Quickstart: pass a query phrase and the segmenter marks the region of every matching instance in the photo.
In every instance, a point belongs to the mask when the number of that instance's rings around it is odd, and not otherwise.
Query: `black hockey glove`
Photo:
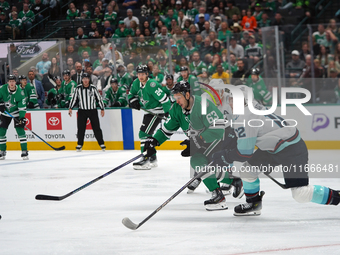
[[[51,93],[48,93],[47,99],[49,100],[47,101],[51,101],[55,96],[54,93],[50,92]]]
[[[53,106],[57,104],[57,99],[56,98],[52,98],[50,101],[52,107]]]
[[[64,100],[64,95],[62,94],[57,94],[56,98],[57,98],[58,101]]]
[[[156,153],[156,151],[155,146],[159,146],[159,143],[155,138],[151,137],[146,139],[143,151],[144,153],[146,150],[147,154],[144,156],[149,157],[150,157]]]
[[[112,106],[113,107],[121,107],[121,103],[118,101],[117,101],[113,103]]]
[[[2,102],[0,104],[0,112],[4,112],[6,109],[5,108],[5,104],[6,103]]]
[[[30,109],[34,109],[34,103],[30,101],[27,103],[27,108]]]
[[[141,108],[139,101],[140,100],[136,97],[131,97],[133,98],[129,99],[129,107],[137,110],[140,110]]]
[[[202,137],[196,134],[194,135],[191,133],[196,131],[191,131],[190,140],[190,154],[191,156],[197,153],[199,153],[204,154],[202,153],[206,150],[206,146],[204,141]]]
[[[237,147],[237,139],[238,139],[235,133],[234,129],[230,128],[229,130],[229,134],[226,136],[224,144],[226,145],[225,149],[229,149],[231,150]]]
[[[16,124],[15,126],[18,127],[24,128],[26,124],[26,118],[20,118]]]
[[[181,153],[182,156],[185,157],[189,157],[190,155],[190,140],[188,139],[185,140],[180,143],[180,145],[185,146],[187,146]]]
[[[212,159],[214,163],[215,164],[221,167],[224,166],[228,166],[233,163],[232,162],[228,162],[227,159],[227,154],[231,151],[227,149],[228,150],[223,150],[216,152],[212,155]]]

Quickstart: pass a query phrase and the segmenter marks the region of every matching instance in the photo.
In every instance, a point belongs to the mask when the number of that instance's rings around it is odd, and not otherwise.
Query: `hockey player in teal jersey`
[[[123,85],[119,85],[117,79],[113,78],[112,78],[110,82],[111,86],[106,92],[104,96],[103,101],[105,106],[114,107],[124,107],[127,105],[126,96],[126,89]]]
[[[268,90],[264,82],[264,81],[260,75],[260,70],[257,68],[253,68],[251,71],[251,75],[248,79],[247,82],[247,86],[251,87],[253,90],[254,95],[254,99],[264,105],[268,105],[271,103],[272,97],[271,93]]]
[[[202,115],[202,102],[200,96],[193,96],[190,90],[190,84],[184,80],[176,84],[172,92],[176,101],[170,111],[169,116],[162,128],[158,129],[155,135],[146,141],[144,150],[147,150],[147,156],[151,155],[155,152],[155,147],[160,145],[170,138],[173,133],[180,128],[181,128],[190,139],[180,143],[188,147],[180,154],[185,157],[191,156],[190,161],[191,167],[197,171],[201,170],[201,167],[207,166],[211,159],[212,154],[217,151],[226,146],[234,147],[236,142],[236,136],[232,137],[233,134],[223,125],[213,125],[219,120],[224,123],[224,119],[223,115],[211,101],[207,101],[206,115]],[[204,204],[207,210],[222,210],[227,209],[226,201],[217,181],[217,177],[221,183],[231,183],[229,176],[228,171],[208,171],[202,178],[204,183],[212,194],[211,199],[205,201]],[[221,169],[224,165],[220,165]]]
[[[8,84],[5,84],[0,87],[0,110],[1,114],[0,119],[0,160],[5,159],[7,146],[6,145],[7,140],[6,135],[8,127],[12,121],[12,117],[8,116],[4,113],[6,111],[16,118],[16,121],[14,122],[14,126],[18,135],[22,152],[21,156],[24,160],[28,159],[27,142],[26,136],[24,128],[26,124],[25,113],[26,115],[26,105],[25,94],[20,87],[16,85],[16,77],[13,75],[9,75],[8,80]]]
[[[227,149],[214,153],[213,158],[214,162],[229,164],[235,161],[245,162],[242,167],[245,171],[240,171],[247,203],[238,205],[234,209],[234,216],[261,215],[263,191],[260,192],[260,181],[258,176],[261,172],[270,173],[269,169],[282,165],[283,169],[283,173],[286,188],[291,188],[292,196],[297,202],[303,203],[310,202],[327,205],[338,205],[340,201],[340,194],[339,190],[334,190],[324,186],[316,185],[309,185],[309,180],[308,173],[305,168],[308,164],[308,151],[305,143],[300,136],[300,132],[295,126],[295,122],[292,123],[275,114],[257,115],[251,112],[247,106],[252,103],[256,110],[267,110],[264,106],[259,104],[254,100],[244,99],[244,115],[237,115],[233,117],[235,121],[233,126],[238,137],[237,146],[233,149]],[[265,124],[257,127],[243,124],[255,119]],[[242,90],[245,99],[247,97],[249,87],[242,85],[237,87]],[[233,110],[233,95],[229,94],[228,99],[230,105]],[[259,148],[256,151],[255,146]]]
[[[197,82],[197,77],[191,74],[189,74],[189,70],[187,66],[182,66],[180,69],[181,76],[177,79],[177,82],[183,81],[187,81],[190,85],[194,94],[195,95],[199,95],[199,97],[202,93],[201,92],[200,86]]]
[[[170,100],[162,89],[161,85],[154,79],[149,79],[148,76],[149,71],[147,65],[139,65],[136,69],[138,77],[132,84],[131,89],[129,92],[128,97],[129,106],[134,109],[140,110],[141,108],[147,110],[153,114],[148,113],[144,115],[142,124],[140,128],[139,135],[141,142],[141,151],[143,152],[145,141],[148,137],[151,137],[159,123],[161,119],[157,115],[161,117],[168,113],[171,107]],[[153,167],[157,167],[157,162],[156,153],[148,157],[143,157],[141,161],[132,164],[135,170],[149,170]]]
[[[20,75],[19,77],[20,87],[23,91],[25,95],[26,107],[29,109],[36,109],[40,108],[38,103],[36,91],[34,87],[29,83],[27,83],[27,77],[24,75]]]

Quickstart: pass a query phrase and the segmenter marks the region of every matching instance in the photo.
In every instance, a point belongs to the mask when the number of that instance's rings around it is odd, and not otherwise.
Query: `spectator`
[[[19,13],[18,18],[21,19],[23,27],[26,32],[25,35],[26,33],[27,38],[31,38],[31,31],[32,23],[34,22],[35,16],[34,18],[35,14],[29,8],[28,4],[24,3],[23,6],[23,10]]]
[[[128,28],[130,28],[130,23],[133,19],[139,26],[139,19],[137,17],[133,16],[133,13],[131,9],[128,9],[127,12],[127,16],[124,20],[124,21],[126,28],[130,29]]]
[[[41,82],[35,79],[35,72],[32,70],[31,69],[28,73],[29,84],[30,83],[33,87],[34,85],[35,90],[37,95],[38,103],[41,109],[43,109],[44,102],[45,100],[45,96],[44,89]]]
[[[300,59],[303,61],[305,61],[305,57],[310,54],[310,52],[308,48],[308,44],[307,42],[303,42],[302,44],[302,48],[300,49],[302,49],[300,55]]]
[[[79,58],[77,52],[75,52],[74,47],[73,45],[68,45],[67,48],[65,55],[66,59],[71,58],[75,61],[77,61]],[[70,68],[69,70],[71,70]]]
[[[185,41],[185,45],[182,50],[181,53],[186,57],[189,62],[190,58],[190,57],[193,53],[194,52],[198,50],[193,46],[193,43],[191,38],[186,38]]]
[[[195,26],[197,29],[200,34],[204,29],[204,25],[206,21],[205,22],[204,14],[199,14],[199,19],[197,23],[196,22]]]
[[[338,72],[335,68],[331,68],[329,71],[330,75],[328,79],[327,78],[323,87],[323,90],[336,90],[339,86],[339,76]]]
[[[154,16],[156,13],[164,15],[163,14],[164,12],[162,4],[160,0],[154,0],[153,7]]]
[[[139,28],[137,24],[133,19],[130,23],[130,28],[132,32],[132,36],[135,36],[136,37],[140,35],[140,30],[139,33],[138,31],[139,35],[136,35],[137,29],[139,30]]]
[[[254,16],[252,16],[252,12],[249,8],[246,13],[246,16],[243,17],[241,24],[244,30],[255,30],[253,29],[257,28],[257,22]]]
[[[179,53],[177,45],[172,45],[171,48],[171,56],[172,60],[175,64],[179,64],[180,60],[180,59],[184,56]]]
[[[233,17],[233,15],[237,15],[239,19],[241,18],[240,11],[238,7],[234,6],[234,0],[228,0],[227,3],[227,9],[225,11],[225,15],[229,18]]]
[[[11,70],[20,66],[21,64],[21,56],[18,52],[17,54],[16,46],[12,43],[11,43],[9,48],[10,52],[10,54],[7,54],[7,64],[8,62],[7,68],[7,72],[10,73],[9,64],[10,62],[12,66]],[[10,56],[10,60],[9,58]]]
[[[69,57],[68,59],[67,57],[66,67],[63,69],[68,70],[75,69],[73,58]]]
[[[188,18],[189,19],[193,21],[198,13],[198,11],[195,7],[194,9],[193,2],[191,1],[188,2],[188,6],[186,12],[187,13],[185,13]]]
[[[209,38],[211,42],[211,46],[212,46],[214,41],[217,39],[217,35],[216,32],[212,31],[209,33]]]
[[[81,84],[83,72],[82,65],[80,62],[76,62],[75,65],[76,70],[76,74],[72,75],[71,78],[72,80],[76,82],[77,86],[79,84]]]
[[[122,52],[123,56],[129,56],[131,52],[132,51],[136,49],[136,44],[133,39],[131,35],[127,35],[125,43],[122,46]]]
[[[202,7],[203,9],[204,7],[206,11],[206,4],[205,0],[196,0],[193,5],[194,7],[194,8],[198,9]]]
[[[153,6],[151,0],[146,0],[145,5],[144,3],[141,7],[141,16],[147,18],[151,16],[152,16],[153,12]]]
[[[153,68],[152,73],[150,76],[151,78],[156,80],[159,84],[161,84],[164,78],[164,76],[161,72],[160,74],[160,71],[157,65],[156,64]]]
[[[11,16],[11,20],[9,22],[7,26],[6,24],[6,31],[12,35],[12,39],[14,40],[18,39],[19,36],[20,38],[20,31],[22,28],[22,23],[21,19],[18,19],[18,13],[13,11]]]
[[[219,40],[215,40],[213,43],[212,49],[212,53],[213,55],[218,54],[220,56],[221,56],[223,48],[222,50],[222,47],[221,42]]]
[[[211,78],[214,79],[221,79],[223,80],[225,84],[229,84],[229,74],[225,72],[224,72],[223,68],[221,64],[218,64],[216,68],[216,70],[217,72],[213,74]]]
[[[77,17],[79,17],[79,10],[77,9],[76,8],[74,4],[75,3],[70,3],[69,6],[69,8],[66,13],[66,19],[68,20],[72,20],[76,18]]]
[[[204,38],[208,37],[210,32],[214,30],[212,29],[209,21],[205,21],[204,24],[204,29],[201,33],[203,39],[206,39]]]
[[[226,43],[227,41],[228,36],[230,38],[232,34],[233,33],[229,30],[228,23],[226,22],[222,22],[221,24],[221,28],[219,32],[218,30],[218,39],[223,42]]]
[[[79,57],[82,57],[84,51],[85,53],[85,51],[88,52],[88,56],[85,58],[89,58],[90,54],[91,56],[92,51],[90,47],[88,45],[88,40],[81,40],[81,45],[78,49],[78,53]]]
[[[334,56],[333,55],[328,53],[326,47],[322,45],[320,47],[320,53],[317,57],[317,58],[320,62],[321,66],[324,66],[322,67],[326,68],[328,67],[328,63],[333,60],[334,60]]]
[[[238,69],[237,71],[233,73],[233,76],[231,80],[231,84],[235,84],[239,83],[243,84],[244,83],[244,79],[249,77],[246,77],[246,73],[244,60],[240,59],[237,60],[237,65]]]
[[[284,33],[283,28],[283,27],[285,24],[282,18],[282,16],[278,11],[275,15],[274,19],[271,25],[272,26],[278,26],[281,33]]]
[[[91,66],[87,66],[85,69],[86,73],[88,73],[90,77],[90,80],[95,87],[99,90],[101,90],[97,87],[98,83],[98,77],[94,75],[93,74],[93,67]]]
[[[99,30],[98,29],[98,26],[96,22],[97,21],[91,21],[90,26],[90,30],[88,32],[88,38],[91,39],[96,38],[94,37],[95,31]]]
[[[195,41],[194,46],[199,52],[200,50],[203,45],[203,39],[201,35],[202,34],[196,34],[196,38]]]
[[[84,39],[88,39],[88,38],[84,33],[84,32],[83,28],[79,27],[77,30],[77,36],[74,38],[77,40]]]
[[[69,41],[69,45],[72,45],[74,49],[75,52],[77,52],[79,47],[78,46],[74,37],[70,37]]]
[[[177,27],[174,27],[173,31],[172,38],[174,41],[174,43],[178,43],[176,42],[182,40],[182,30],[179,26],[175,26]]]
[[[99,77],[103,76],[107,67],[108,67],[109,61],[107,58],[103,58],[102,60],[102,64],[101,65],[96,67],[93,72],[93,74]]]
[[[210,37],[206,37],[204,40],[204,44],[201,49],[200,51],[202,59],[201,57],[202,60],[204,56],[205,57],[206,54],[211,54],[212,50],[211,42],[209,38]]]
[[[326,72],[326,76],[329,77],[330,77],[330,69],[334,68],[335,69],[336,69],[339,74],[340,69],[340,65],[339,67],[334,60],[331,60],[328,65],[327,71]]]
[[[253,34],[249,36],[249,46],[248,44],[245,48],[245,58],[254,59],[255,62],[257,62],[257,61],[263,54],[262,50],[263,46],[262,45],[255,42],[255,37]]]
[[[98,6],[96,6],[94,10],[93,17],[92,17],[94,20],[98,25],[101,25],[104,19],[104,14],[103,14]]]
[[[258,28],[269,27],[271,25],[271,21],[269,19],[267,12],[263,12],[263,13],[260,20],[259,20],[257,24],[258,26]]]
[[[333,34],[338,38],[339,41],[340,39],[340,28],[337,27],[336,21],[335,19],[331,19],[329,22],[328,26],[327,27],[326,31],[330,29]]]
[[[150,25],[151,30],[154,31],[156,28],[159,20],[162,20],[158,12],[155,12],[154,15],[154,19],[151,20]]]
[[[189,64],[189,68],[190,68],[192,74],[195,76],[199,77],[202,73],[203,71],[207,71],[208,69],[206,65],[203,61],[201,61],[199,52],[195,51],[192,55],[192,63]]]
[[[101,12],[105,12],[105,10],[103,6],[103,1],[102,0],[98,0],[97,3],[97,8],[98,6]]]
[[[272,95],[271,94],[268,90],[264,81],[260,75],[260,70],[257,68],[253,68],[251,71],[251,79],[248,79],[247,84],[248,87],[252,88],[254,97],[254,99],[264,105],[269,105],[272,99]]]
[[[183,31],[186,30],[189,34],[189,27],[193,24],[191,20],[189,19],[187,19],[186,21],[185,19]]]
[[[207,0],[207,5],[206,3],[207,8],[207,12],[210,13],[212,13],[214,9],[215,8],[219,8],[219,0]],[[219,12],[219,9],[218,10]]]
[[[43,76],[48,74],[48,71],[51,66],[51,61],[49,61],[49,58],[48,53],[44,52],[42,55],[42,60],[36,64],[36,70],[37,70],[40,77],[43,78]]]
[[[4,12],[0,12],[0,39],[5,40],[9,37],[6,37],[6,25],[8,24],[8,20],[5,13]]]
[[[194,23],[197,24],[199,20],[199,14],[203,14],[204,16],[205,21],[209,21],[210,17],[211,16],[207,13],[206,12],[206,8],[204,7],[200,7],[199,10],[199,12],[195,17]]]
[[[98,59],[95,60],[93,64],[93,69],[97,69],[95,68],[102,65],[102,59],[104,58],[104,54],[103,51],[99,51],[98,54]]]
[[[115,34],[118,35],[118,36],[123,38],[129,36],[127,35],[132,35],[132,30],[128,28],[127,29],[124,21],[119,21],[119,29],[118,27],[115,31]]]
[[[89,4],[85,3],[83,5],[83,10],[80,14],[80,17],[78,18],[83,19],[90,19],[91,17],[91,11],[90,13],[88,5]]]
[[[172,29],[171,24],[171,22],[174,18],[177,22],[178,16],[174,14],[174,10],[172,9],[168,9],[167,13],[167,17],[164,22],[164,23],[167,27],[169,31],[170,30]]]
[[[111,51],[110,48],[111,48],[111,44],[105,36],[103,36],[102,39],[101,51],[103,52],[104,56],[110,51]]]
[[[123,4],[122,5],[127,9],[136,9],[138,5],[138,0],[124,0]]]
[[[290,79],[291,78],[296,78],[300,77],[301,74],[303,69],[305,66],[305,62],[299,58],[300,53],[296,50],[293,50],[291,54],[292,58],[292,60],[291,61],[287,63],[286,68],[288,70]]]
[[[212,62],[209,64],[208,69],[208,75],[213,75],[216,71],[217,66],[220,64],[221,64],[222,60],[221,62],[221,57],[217,54],[216,53],[213,57]]]
[[[61,72],[60,68],[57,64],[57,60],[54,56],[51,60],[51,65],[48,71],[48,77],[49,75],[50,79],[54,79],[54,77],[59,76],[59,77],[61,76]]]
[[[237,59],[244,58],[244,49],[239,43],[238,45],[236,39],[233,35],[230,39],[230,43],[229,50],[233,53],[234,53]]]
[[[185,14],[184,16],[184,11],[179,11],[178,14],[177,23],[178,21],[178,26],[182,29],[184,28],[184,24],[185,22],[188,18]]]
[[[252,16],[254,16],[255,17],[257,22],[259,22],[262,18],[263,13],[261,4],[260,3],[256,3],[254,9],[255,7],[255,10]]]
[[[8,2],[4,0],[0,0],[0,9],[3,11],[8,11],[10,8],[10,6]]]
[[[221,28],[221,26],[222,20],[220,16],[216,16],[213,23],[213,28],[217,33]]]
[[[313,35],[314,38],[317,44],[327,46],[327,42],[326,37],[325,29],[323,24],[319,24],[318,27],[318,31],[314,32]]]
[[[327,29],[325,33],[326,33],[326,43],[327,44],[323,45],[329,49],[330,54],[334,55],[336,46],[338,42],[338,39],[333,33],[330,29]]]
[[[230,61],[229,60],[228,62],[228,58],[227,54],[223,54],[222,61],[223,59],[222,65],[223,69],[230,75],[234,73],[238,70],[236,58],[236,55],[234,53],[230,53],[229,57],[230,59]],[[229,68],[229,62],[230,62],[230,71]]]
[[[108,12],[105,13],[104,18],[103,20],[105,21],[109,21],[111,26],[115,26],[117,22],[117,13],[113,11],[113,9],[112,5],[108,5],[107,8]]]
[[[170,73],[169,70],[169,65],[167,61],[167,58],[164,56],[160,56],[158,60],[159,60],[159,64],[158,67],[161,73]],[[155,66],[154,67],[155,69]]]
[[[217,16],[220,17],[221,17],[222,22],[227,22],[227,20],[228,20],[226,16],[222,14],[220,14],[220,11],[218,7],[214,7],[213,9],[213,13],[214,14],[210,15],[210,17],[209,21],[213,23],[214,23],[215,19]]]

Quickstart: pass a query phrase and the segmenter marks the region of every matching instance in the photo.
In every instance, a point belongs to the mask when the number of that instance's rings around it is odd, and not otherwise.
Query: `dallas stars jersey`
[[[117,101],[121,103],[121,107],[125,107],[127,105],[126,96],[126,91],[125,87],[122,86],[121,85],[115,93],[112,88],[111,86],[106,92],[103,99],[104,104],[110,106],[116,102],[118,102]]]
[[[245,57],[255,56],[260,57],[264,54],[262,54],[263,50],[263,46],[261,44],[255,43],[254,46],[253,46],[249,44],[245,47]]]
[[[27,104],[29,103],[27,102],[32,102],[34,106],[34,108],[39,108],[38,100],[35,88],[35,87],[31,85],[33,84],[27,83],[24,89],[20,85],[20,87],[23,91],[25,95],[25,99]]]
[[[161,84],[164,78],[164,75],[160,73],[158,73],[156,77],[152,74],[150,75],[152,79],[154,79],[160,84]]]
[[[71,79],[69,83],[65,83],[67,82],[64,80],[61,85],[64,89],[65,97],[65,101],[68,102],[71,100],[74,90],[77,86],[77,83]]]
[[[192,74],[196,76],[201,74],[204,72],[202,71],[207,71],[208,68],[207,68],[206,64],[202,61],[200,61],[196,66],[195,62],[190,63],[189,67],[191,71]]]
[[[247,81],[247,86],[251,87],[253,90],[254,95],[254,99],[260,102],[264,105],[268,105],[271,101],[272,100],[272,96],[270,92],[268,91],[266,86],[262,78],[259,75],[259,79],[258,81],[254,83],[251,78],[251,76],[250,76]]]
[[[124,73],[121,77],[118,72],[117,77],[118,84],[119,86],[123,86],[127,89],[131,89],[130,88],[132,81],[133,81],[131,76],[126,72],[127,73]]]
[[[199,96],[201,95],[201,91],[199,83],[197,83],[197,78],[193,75],[190,74],[187,81],[188,81],[192,89],[194,95],[199,95]],[[179,82],[183,80],[184,80],[182,76],[180,76],[177,80],[177,82]]]
[[[218,120],[223,120],[223,115],[211,101],[207,100],[207,114],[202,116],[201,101],[201,97],[197,96],[194,96],[194,103],[190,111],[187,112],[181,108],[181,106],[176,103],[174,104],[169,113],[170,113],[168,118],[161,129],[157,130],[156,135],[155,133],[154,138],[161,144],[168,140],[174,132],[180,128],[181,128],[189,138],[190,131],[198,131],[197,135],[201,136],[206,143],[211,143],[216,140],[220,140],[223,139],[225,130],[224,127],[216,127],[212,128],[214,121]]]
[[[134,96],[138,96],[142,108],[149,110],[154,113],[161,114],[159,113],[169,112],[171,104],[167,96],[164,92],[159,84],[153,79],[148,79],[144,87],[139,80],[140,79],[136,79],[132,84],[131,89],[128,95],[128,99],[130,99]]]
[[[317,44],[321,45],[325,45],[327,44],[326,33],[323,33],[322,35],[317,31],[313,33],[313,37],[314,37]]]
[[[66,107],[65,94],[65,88],[62,84],[59,90],[57,90],[57,87],[53,88],[48,91],[48,94],[52,93],[56,99],[57,104],[58,108],[64,108]],[[51,105],[51,102],[47,99],[45,101],[47,105]]]
[[[173,94],[171,93],[171,89],[168,88],[168,86],[162,86],[161,85],[162,89],[168,97],[171,103],[171,104],[175,103],[176,99],[175,101]]]
[[[24,118],[26,113],[26,105],[25,94],[19,86],[16,86],[16,91],[14,92],[10,92],[8,84],[4,84],[4,85],[0,87],[0,102],[4,102],[6,111],[8,112],[15,117]]]
[[[233,73],[237,71],[238,69],[236,62],[235,63],[233,66],[231,63],[230,67],[231,73]],[[227,61],[222,63],[222,68],[223,66],[224,71],[227,71],[225,72],[229,71],[229,64]]]

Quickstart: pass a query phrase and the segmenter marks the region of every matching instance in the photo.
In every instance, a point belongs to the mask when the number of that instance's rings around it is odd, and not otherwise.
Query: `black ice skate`
[[[103,152],[105,152],[106,146],[103,144],[101,145],[100,146]]]
[[[76,147],[76,151],[79,152],[83,151],[82,150],[82,146],[81,145],[77,145]]]
[[[147,157],[144,157],[138,162],[133,163],[133,168],[136,170],[151,170],[150,161]]]
[[[226,204],[226,200],[220,188],[216,188],[212,193],[212,195],[211,199],[205,201],[204,204],[206,208],[206,210],[210,211],[219,210],[223,210],[228,209],[227,205]]]
[[[28,156],[28,151],[22,151],[21,158],[24,160],[28,160],[29,159]]]
[[[151,168],[156,167],[158,166],[157,162],[157,158],[156,155],[154,155],[149,158],[150,164],[150,166]]]
[[[198,178],[194,180],[188,187],[187,195],[188,194],[189,194],[193,193],[196,188],[198,187],[202,180],[200,179],[202,178]]]
[[[224,183],[219,183],[220,187],[220,189],[221,189],[224,196],[231,195],[232,192],[231,191],[232,185],[231,185]]]
[[[0,151],[0,160],[4,160],[6,156],[6,151]]]
[[[250,199],[247,199],[247,202],[243,204],[237,205],[234,209],[234,215],[237,216],[258,216],[261,214],[262,204],[262,198],[266,192],[262,191],[261,190],[260,195]]]
[[[230,185],[234,186],[233,195],[234,198],[238,198],[240,199],[244,194],[243,184],[241,179],[239,178],[234,178],[232,184]]]

